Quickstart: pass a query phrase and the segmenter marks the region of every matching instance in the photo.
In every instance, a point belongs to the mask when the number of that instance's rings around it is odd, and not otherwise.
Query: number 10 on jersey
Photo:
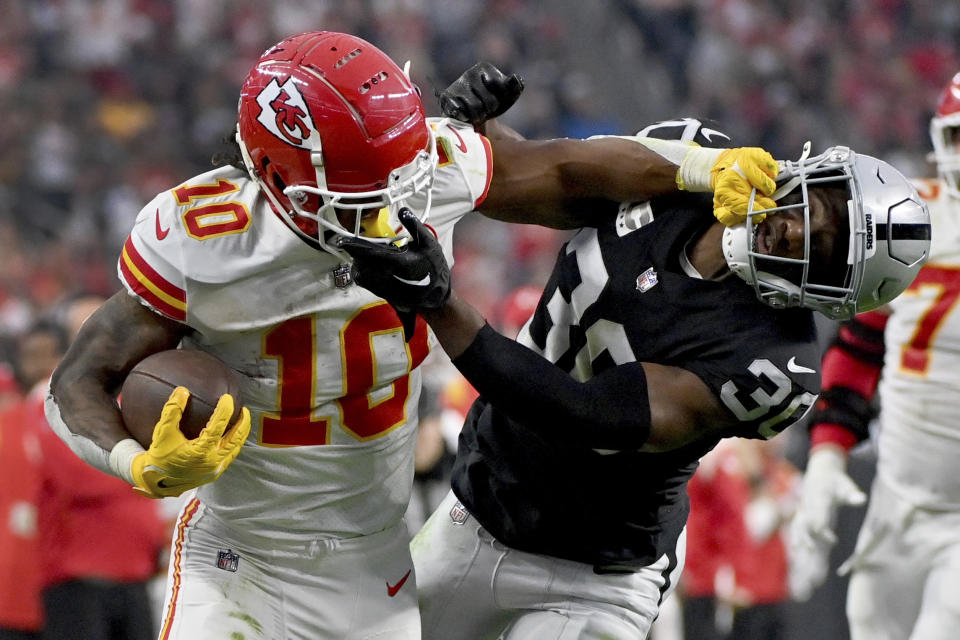
[[[374,337],[398,331],[403,343],[401,322],[392,308],[386,302],[378,302],[361,309],[344,324],[339,335],[343,392],[334,402],[339,410],[341,428],[359,441],[375,439],[404,424],[407,420],[406,408],[410,393],[410,372],[422,362],[428,353],[426,326],[422,319],[418,319],[414,337],[405,346],[408,362],[406,373],[389,382],[390,390],[375,400],[371,395],[372,390],[381,390],[387,383],[376,379],[377,366]],[[298,446],[330,444],[332,416],[314,415],[317,384],[316,341],[333,338],[316,335],[314,316],[303,316],[286,321],[271,329],[263,339],[264,356],[278,361],[278,413],[263,414],[260,430],[260,443],[267,446]]]

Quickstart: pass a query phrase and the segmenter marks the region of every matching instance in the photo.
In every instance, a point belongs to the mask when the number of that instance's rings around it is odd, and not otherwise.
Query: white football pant
[[[252,544],[209,514],[195,498],[185,505],[175,528],[159,638],[174,640],[205,638],[234,638],[284,640],[419,640],[420,630],[416,596],[416,581],[409,552],[409,534],[403,521],[386,530],[369,536],[313,542],[307,546],[276,540]]]
[[[853,571],[848,590],[847,611],[852,640],[952,640],[960,637],[960,511],[935,511],[915,507],[899,497],[878,477],[873,483],[868,511],[858,537],[855,554],[848,563]]]
[[[410,544],[417,573],[424,640],[600,640],[636,640],[645,638],[658,611],[659,604],[674,588],[682,570],[685,547],[685,530],[678,543],[676,564],[665,555],[649,566],[629,574],[595,574],[592,565],[514,550],[498,542],[470,515],[459,525],[451,515],[459,513],[462,508],[451,491]]]

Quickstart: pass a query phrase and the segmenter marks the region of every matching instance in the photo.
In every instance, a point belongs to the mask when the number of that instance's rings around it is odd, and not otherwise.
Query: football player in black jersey
[[[808,146],[799,160],[781,163],[773,207],[751,196],[744,217],[716,206],[709,195],[677,193],[642,203],[592,203],[593,226],[583,228],[563,246],[538,307],[515,342],[498,334],[450,287],[449,272],[431,232],[411,215],[400,217],[414,240],[403,248],[346,238],[341,246],[353,255],[356,280],[404,311],[416,310],[428,321],[453,362],[480,393],[461,430],[451,492],[411,543],[419,587],[424,638],[477,639],[643,638],[682,571],[688,503],[685,487],[701,456],[726,437],[770,438],[801,418],[816,401],[820,388],[819,357],[813,310],[835,319],[882,305],[907,287],[925,260],[929,246],[929,215],[912,186],[891,165],[840,146],[810,158]],[[691,140],[707,143],[719,135],[688,119],[641,132],[644,145],[659,132],[677,126]],[[468,102],[478,91],[455,84],[449,89]]]

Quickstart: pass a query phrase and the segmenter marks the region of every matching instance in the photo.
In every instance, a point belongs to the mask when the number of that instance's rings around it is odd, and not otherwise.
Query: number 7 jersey
[[[420,318],[411,341],[405,342],[400,321],[388,303],[352,283],[339,259],[302,241],[272,210],[244,171],[226,166],[202,175],[156,197],[140,213],[119,259],[118,272],[125,288],[151,309],[191,327],[181,346],[211,352],[242,374],[242,402],[252,412],[252,431],[239,457],[216,482],[200,487],[197,495],[213,516],[227,523],[239,523],[248,535],[265,540],[286,537],[292,542],[370,534],[398,522],[406,509],[413,478],[413,455],[421,380],[418,366],[429,352],[427,327]],[[440,158],[427,225],[435,230],[452,264],[452,232],[455,222],[482,201],[491,176],[489,143],[465,124],[434,120]],[[410,200],[411,209],[422,210],[423,201]]]
[[[910,503],[937,510],[960,510],[960,476],[956,471],[956,461],[960,455],[960,377],[960,310],[960,201],[950,196],[943,182],[936,180],[917,180],[915,185],[929,207],[933,229],[930,259],[907,290],[890,303],[890,316],[884,332],[885,347],[884,366],[879,388],[880,408],[880,426],[877,435],[879,477]]]

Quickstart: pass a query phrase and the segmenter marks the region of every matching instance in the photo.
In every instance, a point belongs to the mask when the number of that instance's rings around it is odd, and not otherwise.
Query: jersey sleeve
[[[492,178],[492,151],[489,141],[473,129],[471,125],[454,120],[433,118],[428,121],[435,134],[438,164],[431,192],[431,205],[427,224],[435,230],[448,260],[452,263],[452,245],[453,227],[462,217],[476,209],[485,198]]]
[[[180,223],[171,192],[164,192],[156,197],[140,211],[118,259],[118,276],[125,289],[154,311],[179,322],[185,322],[187,317],[187,287],[182,262]]]
[[[472,201],[471,205],[474,209],[482,203],[486,196],[492,177],[492,151],[489,139],[478,133],[468,124],[448,119],[443,119],[436,123],[435,129],[438,155],[438,176],[441,180],[440,185],[444,185],[443,178],[454,169],[462,177]]]
[[[888,319],[887,315],[877,309],[859,315],[841,325],[835,338],[823,358],[823,392],[811,417],[811,441],[813,446],[826,443],[832,443],[848,449],[869,437],[869,424],[876,412],[872,402],[879,382],[884,360],[884,330]]]
[[[731,339],[731,351],[722,357],[702,358],[691,362],[684,366],[695,373],[711,387],[727,410],[737,419],[737,423],[726,436],[769,439],[803,418],[816,403],[821,387],[821,367],[819,350],[814,335],[807,339],[792,339],[783,333],[745,332]]]

